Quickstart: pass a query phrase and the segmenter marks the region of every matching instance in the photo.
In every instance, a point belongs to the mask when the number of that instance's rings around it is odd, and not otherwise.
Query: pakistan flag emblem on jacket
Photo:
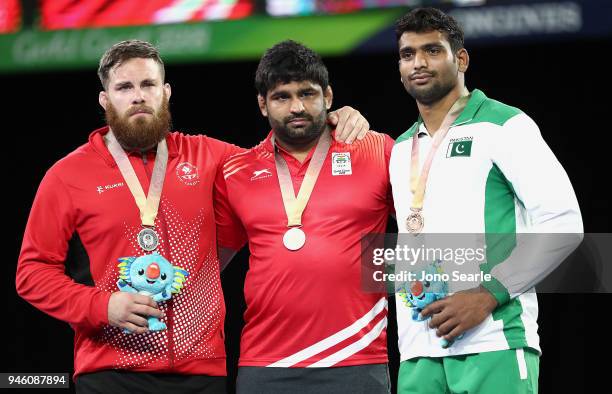
[[[471,152],[473,139],[472,137],[462,137],[464,138],[452,139],[450,140],[448,148],[446,158],[454,157],[461,157],[459,156],[467,157],[471,156]]]

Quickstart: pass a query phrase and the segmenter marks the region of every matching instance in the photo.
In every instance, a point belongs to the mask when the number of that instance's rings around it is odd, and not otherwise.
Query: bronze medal
[[[424,226],[424,218],[420,210],[413,209],[413,212],[407,217],[406,222],[406,227],[408,232],[415,234],[419,234],[422,230]]]

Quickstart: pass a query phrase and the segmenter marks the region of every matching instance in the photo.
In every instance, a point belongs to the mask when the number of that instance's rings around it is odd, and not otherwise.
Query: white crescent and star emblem
[[[459,140],[451,139],[448,147],[446,156],[447,158],[454,157],[467,157],[471,156],[471,152],[473,137],[463,137]]]

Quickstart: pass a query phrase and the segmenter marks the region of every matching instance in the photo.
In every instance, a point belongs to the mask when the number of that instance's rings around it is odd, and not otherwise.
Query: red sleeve
[[[222,171],[223,166],[228,160],[228,159],[237,154],[245,152],[247,149],[210,137],[204,136],[207,140],[209,149],[212,153],[213,157],[217,160],[217,169]]]
[[[393,199],[392,188],[390,180],[389,166],[390,162],[391,154],[395,141],[388,135],[384,133],[385,139],[385,159],[387,174],[388,183],[387,200],[387,204],[389,208],[389,215],[395,215],[394,203]]]
[[[224,178],[223,170],[226,162],[235,155],[247,151],[245,149],[229,143],[208,137],[210,146],[218,161],[215,181],[213,202],[215,213],[217,240],[217,244],[218,248],[225,248],[237,251],[241,249],[247,242],[246,232],[240,221],[235,214],[231,206],[228,195],[226,182]]]
[[[41,182],[33,204],[25,231],[16,274],[16,288],[19,295],[32,305],[55,318],[83,328],[98,328],[108,323],[108,301],[111,294],[93,287],[76,283],[65,274],[65,261],[69,241],[75,230],[75,214],[68,191],[59,178],[49,171]]]
[[[225,248],[237,251],[241,249],[246,243],[248,239],[244,227],[231,206],[229,199],[226,181],[224,177],[222,166],[217,173],[214,188],[214,202],[215,216],[217,231],[217,244],[219,248]]]

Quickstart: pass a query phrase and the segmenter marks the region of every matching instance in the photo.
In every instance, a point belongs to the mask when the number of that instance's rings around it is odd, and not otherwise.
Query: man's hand
[[[346,106],[328,114],[328,122],[336,128],[335,139],[340,142],[351,144],[356,139],[362,140],[369,130],[369,122],[362,116],[360,112],[348,106]]]
[[[458,292],[443,299],[435,302],[427,306],[420,314],[425,318],[432,316],[428,327],[437,329],[436,333],[438,337],[443,337],[450,342],[466,331],[482,323],[491,313],[497,306],[497,302],[491,293],[482,287],[472,289]]]
[[[149,297],[141,294],[132,294],[124,292],[116,292],[111,295],[108,305],[108,319],[111,326],[127,329],[134,333],[144,333],[148,331],[148,322],[146,317],[153,316],[160,318],[164,316],[163,312],[157,308],[157,304]]]

